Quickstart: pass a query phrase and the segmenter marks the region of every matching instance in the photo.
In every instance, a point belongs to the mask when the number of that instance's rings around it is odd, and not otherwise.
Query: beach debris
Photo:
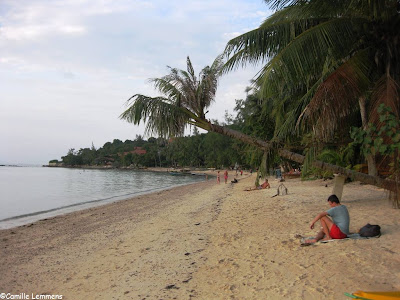
[[[288,194],[288,190],[284,184],[282,182],[279,186],[277,192],[278,190],[278,195],[286,195]]]
[[[277,190],[277,194],[273,195],[271,198],[275,197],[279,195],[286,195],[288,194],[288,190],[284,184],[282,183],[278,186]]]
[[[188,279],[182,281],[182,283],[188,283],[192,278],[193,277],[189,277]]]
[[[300,247],[305,247],[310,246],[315,244],[313,243],[302,243],[301,242]]]
[[[178,289],[180,288],[173,284],[166,286],[165,289]]]

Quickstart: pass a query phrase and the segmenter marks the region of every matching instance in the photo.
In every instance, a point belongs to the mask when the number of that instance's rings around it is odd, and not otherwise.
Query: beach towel
[[[358,233],[348,234],[347,238],[343,239],[334,239],[323,241],[322,240],[316,243],[306,243],[307,240],[313,239],[316,237],[305,237],[301,238],[300,245],[304,247],[305,246],[315,245],[322,244],[330,243],[331,242],[344,241],[352,239],[367,239],[372,238],[370,237],[364,237],[362,236]],[[379,238],[379,236],[375,236],[377,237],[372,237],[373,238]]]

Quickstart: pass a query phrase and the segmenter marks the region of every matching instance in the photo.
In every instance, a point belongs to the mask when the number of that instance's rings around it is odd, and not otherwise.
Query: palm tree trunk
[[[359,100],[360,111],[361,115],[362,123],[363,130],[366,130],[368,125],[368,119],[366,109],[366,98],[364,97],[360,97]],[[368,174],[372,176],[377,176],[377,172],[376,163],[374,155],[370,154],[369,153],[366,157],[368,168]]]
[[[341,167],[320,161],[317,160],[312,163],[313,166],[321,169],[326,171],[330,171],[338,174],[342,174],[351,178],[354,180],[369,184],[386,189],[392,191],[396,192],[396,182],[392,180],[384,179],[368,174],[357,172]],[[203,129],[221,134],[241,141],[247,144],[250,144],[264,150],[265,151],[271,149],[271,144],[265,141],[249,136],[245,134],[232,129],[214,124],[208,123],[207,129],[203,127]],[[305,156],[295,153],[285,149],[278,149],[278,155],[289,160],[294,161],[298,163],[303,164],[305,160]]]

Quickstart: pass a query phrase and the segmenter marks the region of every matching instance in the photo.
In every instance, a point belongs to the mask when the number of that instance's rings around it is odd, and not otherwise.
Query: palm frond
[[[223,56],[219,55],[214,61],[211,66],[207,66],[201,70],[199,77],[200,77],[200,81],[197,88],[197,93],[196,98],[197,96],[198,115],[203,115],[206,108],[208,108],[215,99],[216,91],[217,93],[218,82],[223,64]]]
[[[356,14],[364,16],[369,16],[371,20],[376,19],[386,19],[398,10],[398,0],[337,0],[333,1],[315,0],[303,1],[305,0],[263,0],[273,9],[281,9],[292,6],[303,6],[306,12],[307,10],[321,14],[324,12],[331,12],[337,15],[337,11],[344,15],[349,14],[354,15]]]
[[[323,45],[328,43],[328,48],[346,42],[346,36],[352,33],[356,22],[363,19],[363,15],[358,18],[348,17],[349,5],[348,0],[325,1],[317,1],[287,1],[291,4],[283,8],[266,19],[258,28],[241,35],[229,41],[224,52],[227,57],[231,56],[224,67],[224,72],[227,72],[240,66],[244,67],[247,63],[251,64],[255,64],[266,61],[278,54],[289,45],[292,40],[311,29],[315,29],[308,34],[308,39],[304,43],[303,52],[313,51],[312,53],[318,50],[320,46],[327,48]],[[316,27],[320,24],[324,24],[322,27]],[[326,22],[330,20],[338,23]],[[318,56],[313,58],[318,61]],[[352,25],[348,24],[351,19]],[[299,53],[300,59],[303,54]],[[322,54],[325,49],[321,49]],[[310,37],[314,38],[312,41]]]
[[[368,60],[367,51],[359,51],[359,52],[338,67],[335,66],[327,72],[328,76],[322,81],[317,83],[318,87],[312,99],[301,116],[301,119],[309,119],[314,126],[314,130],[318,137],[327,140],[337,129],[340,123],[339,121],[350,115],[354,111],[358,109],[357,104],[360,97],[365,89],[370,83],[368,77],[368,73],[370,69],[370,64]]]
[[[284,121],[281,125],[276,127],[275,136],[280,139],[281,139],[300,133],[301,127],[297,125],[299,124],[299,119],[306,106],[309,102],[310,95],[312,94],[312,90],[310,90],[310,93],[307,93],[299,99],[293,101],[291,106],[288,110],[287,114],[285,116]]]
[[[333,19],[315,26],[302,33],[292,41],[282,50],[270,60],[257,76],[256,80],[263,90],[276,89],[276,85],[280,86],[282,83],[290,85],[301,83],[311,74],[317,74],[321,72],[321,61],[325,60],[327,53],[331,52],[335,55],[338,55],[333,59],[338,60],[343,53],[348,53],[356,41],[356,37],[353,33],[354,20],[351,21],[342,19]],[[270,80],[274,78],[280,79],[278,81]]]
[[[142,120],[146,125],[146,133],[155,133],[163,137],[178,136],[183,135],[186,124],[190,122],[190,118],[189,111],[170,103],[169,99],[162,97],[156,97],[154,98],[138,94],[136,94],[129,99],[126,104],[128,107],[120,116],[120,118],[136,125],[138,125]]]
[[[265,61],[276,54],[287,45],[293,38],[297,34],[305,30],[315,23],[305,19],[293,19],[293,16],[298,16],[298,7],[289,7],[275,13],[263,22],[260,27],[239,36],[229,41],[224,51],[224,55],[227,57],[231,56],[226,63],[223,70],[225,73],[240,66],[244,67],[247,63],[254,64]]]
[[[385,74],[377,81],[374,87],[371,97],[371,113],[369,117],[372,123],[379,124],[379,115],[377,111],[380,104],[382,103],[391,108],[397,118],[399,118],[400,114],[400,100],[399,102],[400,94],[400,87],[398,83],[389,75]]]
[[[172,81],[168,79],[170,78],[163,77],[161,78],[155,78],[149,79],[149,83],[150,81],[158,91],[164,95],[165,95],[169,102],[174,102],[177,106],[181,106],[180,99],[181,101],[182,97],[181,91],[179,91],[175,85],[170,82]]]
[[[196,82],[197,82],[197,80],[195,74],[194,69],[190,60],[189,55],[187,58],[187,70],[190,75],[190,77],[188,76],[185,77],[191,78],[191,81]]]

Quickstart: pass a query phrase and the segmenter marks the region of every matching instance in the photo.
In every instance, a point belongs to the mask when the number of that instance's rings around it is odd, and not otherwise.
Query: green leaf
[[[397,124],[396,120],[391,119],[393,120],[388,120],[387,125],[389,126],[387,127],[393,128],[397,127],[398,124]]]
[[[383,144],[383,140],[382,138],[379,138],[375,139],[374,143],[374,147],[378,148]]]
[[[364,138],[364,143],[367,144],[371,144],[372,142],[372,138],[369,136],[368,136]]]
[[[385,106],[382,102],[382,104],[380,104],[377,110],[380,115],[385,109]]]
[[[378,149],[378,150],[381,154],[385,154],[386,151],[388,147],[386,146],[388,145],[381,145]]]
[[[387,126],[382,126],[378,133],[379,137],[380,136],[387,131]]]

